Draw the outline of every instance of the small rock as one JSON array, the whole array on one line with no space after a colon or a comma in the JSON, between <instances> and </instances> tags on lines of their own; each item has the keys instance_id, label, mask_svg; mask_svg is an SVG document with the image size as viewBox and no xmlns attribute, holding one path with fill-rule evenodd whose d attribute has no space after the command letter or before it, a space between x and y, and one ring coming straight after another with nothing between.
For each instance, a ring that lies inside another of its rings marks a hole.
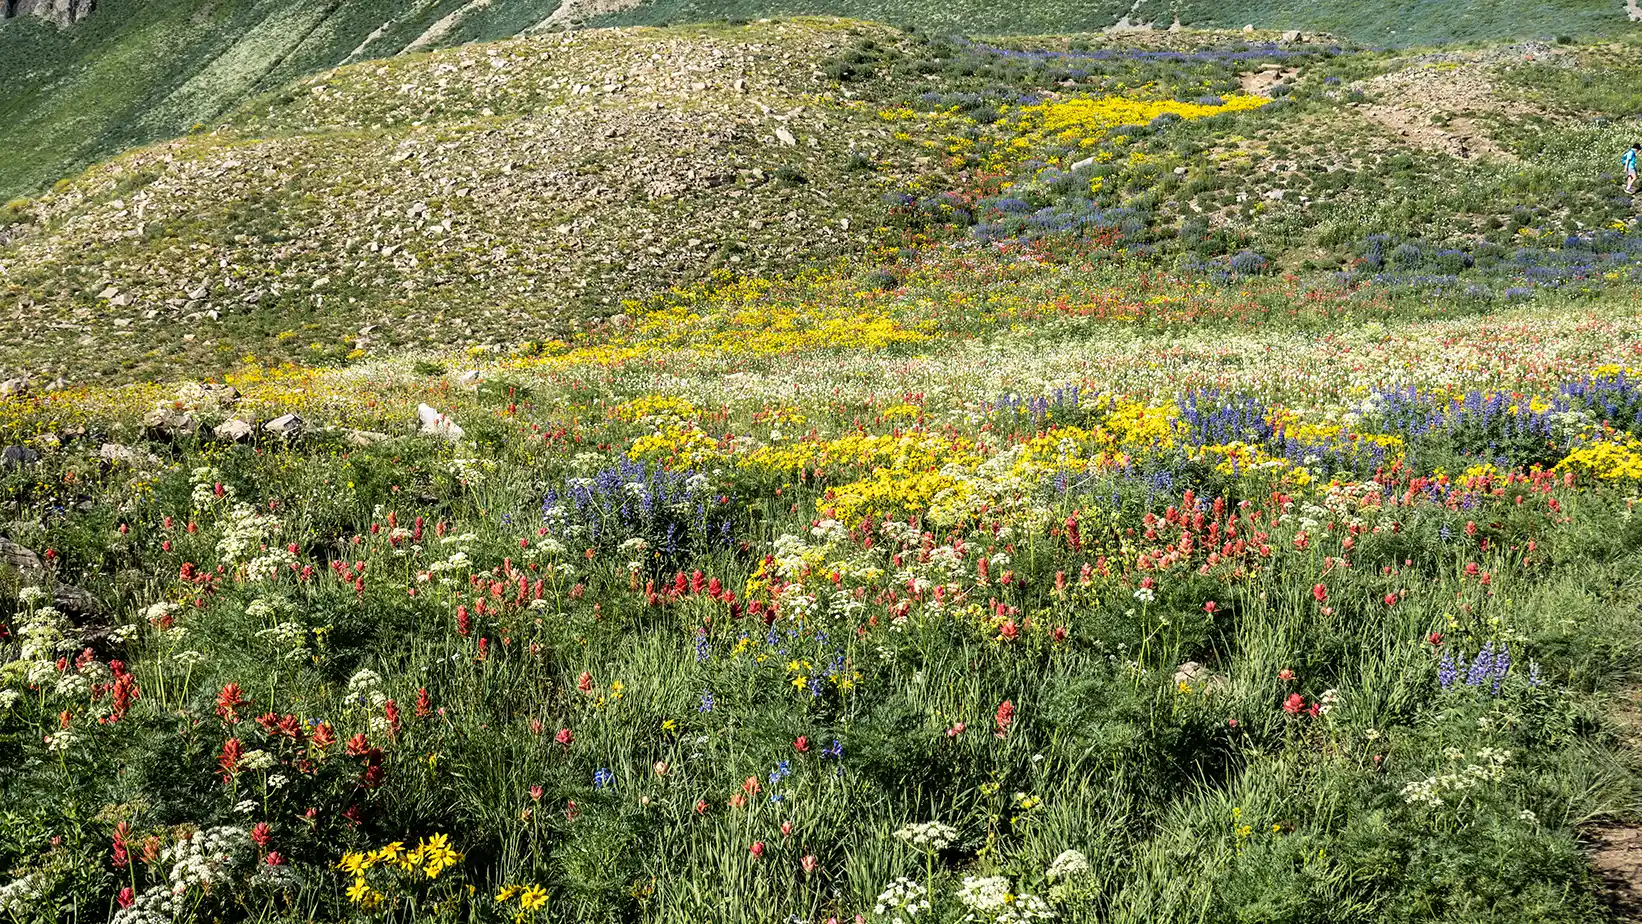
<instances>
[{"instance_id":1,"label":"small rock","mask_svg":"<svg viewBox=\"0 0 1642 924\"><path fill-rule=\"evenodd\" d=\"M171 438L193 435L198 429L198 424L193 415L183 410L167 406L161 406L153 409L144 417L142 422L145 428L160 436Z\"/></svg>"},{"instance_id":2,"label":"small rock","mask_svg":"<svg viewBox=\"0 0 1642 924\"><path fill-rule=\"evenodd\" d=\"M151 454L140 451L132 447L115 443L105 443L99 448L98 457L105 462L116 463L122 462L134 466L146 463L155 463L159 460Z\"/></svg>"},{"instance_id":3,"label":"small rock","mask_svg":"<svg viewBox=\"0 0 1642 924\"><path fill-rule=\"evenodd\" d=\"M1282 201L1287 191L1283 189L1273 189L1267 191L1263 197L1269 201Z\"/></svg>"},{"instance_id":4,"label":"small rock","mask_svg":"<svg viewBox=\"0 0 1642 924\"><path fill-rule=\"evenodd\" d=\"M477 370L471 370L458 377L458 383L467 386L477 386L481 379L481 373Z\"/></svg>"},{"instance_id":5,"label":"small rock","mask_svg":"<svg viewBox=\"0 0 1642 924\"><path fill-rule=\"evenodd\" d=\"M36 553L26 547L0 536L0 563L10 567L27 579L43 573L44 569L40 559Z\"/></svg>"},{"instance_id":6,"label":"small rock","mask_svg":"<svg viewBox=\"0 0 1642 924\"><path fill-rule=\"evenodd\" d=\"M1189 661L1179 665L1172 678L1177 685L1185 684L1189 687L1199 687L1205 692L1218 692L1227 688L1227 679L1222 675L1216 674L1199 662Z\"/></svg>"},{"instance_id":7,"label":"small rock","mask_svg":"<svg viewBox=\"0 0 1642 924\"><path fill-rule=\"evenodd\" d=\"M1255 30L1253 24L1246 24L1242 30L1245 33L1253 33Z\"/></svg>"},{"instance_id":8,"label":"small rock","mask_svg":"<svg viewBox=\"0 0 1642 924\"><path fill-rule=\"evenodd\" d=\"M1305 39L1304 34L1297 30L1285 31L1282 35L1282 41L1286 43L1297 43L1304 42Z\"/></svg>"},{"instance_id":9,"label":"small rock","mask_svg":"<svg viewBox=\"0 0 1642 924\"><path fill-rule=\"evenodd\" d=\"M418 406L418 419L420 423L420 433L439 436L451 442L459 441L464 435L463 429L452 420L425 403Z\"/></svg>"},{"instance_id":10,"label":"small rock","mask_svg":"<svg viewBox=\"0 0 1642 924\"><path fill-rule=\"evenodd\" d=\"M793 133L784 126L778 126L775 131L775 135L778 141L784 146L797 146L797 140Z\"/></svg>"},{"instance_id":11,"label":"small rock","mask_svg":"<svg viewBox=\"0 0 1642 924\"><path fill-rule=\"evenodd\" d=\"M391 435L373 431L346 429L344 433L344 439L351 445L357 447L364 447L394 439Z\"/></svg>"},{"instance_id":12,"label":"small rock","mask_svg":"<svg viewBox=\"0 0 1642 924\"><path fill-rule=\"evenodd\" d=\"M235 418L224 422L214 428L213 433L216 438L231 442L242 442L250 439L254 433L254 427L249 423L243 420Z\"/></svg>"},{"instance_id":13,"label":"small rock","mask_svg":"<svg viewBox=\"0 0 1642 924\"><path fill-rule=\"evenodd\" d=\"M1069 168L1070 173L1095 165L1095 157L1091 156L1083 159L1072 164Z\"/></svg>"},{"instance_id":14,"label":"small rock","mask_svg":"<svg viewBox=\"0 0 1642 924\"><path fill-rule=\"evenodd\" d=\"M104 611L101 602L89 592L77 586L66 584L58 584L53 589L53 606L72 620L80 621L86 618L100 615Z\"/></svg>"},{"instance_id":15,"label":"small rock","mask_svg":"<svg viewBox=\"0 0 1642 924\"><path fill-rule=\"evenodd\" d=\"M29 380L25 378L14 378L0 383L0 397L23 397L29 392Z\"/></svg>"},{"instance_id":16,"label":"small rock","mask_svg":"<svg viewBox=\"0 0 1642 924\"><path fill-rule=\"evenodd\" d=\"M10 445L0 451L0 469L16 469L30 466L38 462L40 458L39 453L28 447L20 445Z\"/></svg>"},{"instance_id":17,"label":"small rock","mask_svg":"<svg viewBox=\"0 0 1642 924\"><path fill-rule=\"evenodd\" d=\"M288 413L272 419L264 425L264 430L279 436L289 438L300 434L304 427L304 421L299 416L292 413Z\"/></svg>"}]
</instances>

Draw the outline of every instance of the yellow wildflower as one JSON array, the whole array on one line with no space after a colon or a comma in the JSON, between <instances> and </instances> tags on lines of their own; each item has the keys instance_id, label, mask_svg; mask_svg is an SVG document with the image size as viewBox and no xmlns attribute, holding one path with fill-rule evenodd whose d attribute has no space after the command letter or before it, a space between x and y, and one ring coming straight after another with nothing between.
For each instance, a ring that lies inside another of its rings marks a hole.
<instances>
[{"instance_id":1,"label":"yellow wildflower","mask_svg":"<svg viewBox=\"0 0 1642 924\"><path fill-rule=\"evenodd\" d=\"M546 906L548 899L548 893L542 886L531 886L520 896L520 907L528 911L534 911Z\"/></svg>"}]
</instances>

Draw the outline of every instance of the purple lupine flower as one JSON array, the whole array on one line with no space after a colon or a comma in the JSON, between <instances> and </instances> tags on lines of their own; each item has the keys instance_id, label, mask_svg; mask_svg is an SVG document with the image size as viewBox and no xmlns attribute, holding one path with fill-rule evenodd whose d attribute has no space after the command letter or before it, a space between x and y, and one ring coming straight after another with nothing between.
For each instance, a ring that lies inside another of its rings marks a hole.
<instances>
[{"instance_id":1,"label":"purple lupine flower","mask_svg":"<svg viewBox=\"0 0 1642 924\"><path fill-rule=\"evenodd\" d=\"M1530 662L1530 667L1529 682L1530 686L1537 688L1541 683L1540 668L1538 662Z\"/></svg>"},{"instance_id":2,"label":"purple lupine flower","mask_svg":"<svg viewBox=\"0 0 1642 924\"><path fill-rule=\"evenodd\" d=\"M704 691L701 696L701 703L698 711L702 713L709 713L713 711L715 704L714 698L710 691Z\"/></svg>"},{"instance_id":3,"label":"purple lupine flower","mask_svg":"<svg viewBox=\"0 0 1642 924\"><path fill-rule=\"evenodd\" d=\"M1446 690L1450 688L1457 678L1458 670L1455 660L1451 652L1444 651L1439 664L1438 679L1441 689Z\"/></svg>"},{"instance_id":4,"label":"purple lupine flower","mask_svg":"<svg viewBox=\"0 0 1642 924\"><path fill-rule=\"evenodd\" d=\"M612 784L614 779L613 773L608 768L601 768L594 773L593 782L596 788L603 789Z\"/></svg>"},{"instance_id":5,"label":"purple lupine flower","mask_svg":"<svg viewBox=\"0 0 1642 924\"><path fill-rule=\"evenodd\" d=\"M695 641L695 648L696 658L698 662L706 662L710 657L710 647L705 629L699 629Z\"/></svg>"},{"instance_id":6,"label":"purple lupine flower","mask_svg":"<svg viewBox=\"0 0 1642 924\"><path fill-rule=\"evenodd\" d=\"M1508 644L1502 642L1494 663L1494 675L1492 691L1496 696L1500 694L1503 683L1511 665L1511 659Z\"/></svg>"},{"instance_id":7,"label":"purple lupine flower","mask_svg":"<svg viewBox=\"0 0 1642 924\"><path fill-rule=\"evenodd\" d=\"M1486 643L1474 658L1467 675L1465 683L1469 686L1480 686L1493 674L1493 643Z\"/></svg>"}]
</instances>

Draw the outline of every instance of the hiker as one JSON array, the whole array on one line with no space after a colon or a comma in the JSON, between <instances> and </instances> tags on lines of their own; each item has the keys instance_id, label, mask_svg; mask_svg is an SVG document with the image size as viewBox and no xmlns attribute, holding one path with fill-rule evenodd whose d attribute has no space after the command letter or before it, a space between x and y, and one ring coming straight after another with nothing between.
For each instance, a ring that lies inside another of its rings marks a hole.
<instances>
[{"instance_id":1,"label":"hiker","mask_svg":"<svg viewBox=\"0 0 1642 924\"><path fill-rule=\"evenodd\" d=\"M1637 177L1638 152L1642 152L1642 143L1633 143L1630 149L1625 152L1622 163L1626 173L1626 184L1625 189L1628 194L1634 194Z\"/></svg>"}]
</instances>

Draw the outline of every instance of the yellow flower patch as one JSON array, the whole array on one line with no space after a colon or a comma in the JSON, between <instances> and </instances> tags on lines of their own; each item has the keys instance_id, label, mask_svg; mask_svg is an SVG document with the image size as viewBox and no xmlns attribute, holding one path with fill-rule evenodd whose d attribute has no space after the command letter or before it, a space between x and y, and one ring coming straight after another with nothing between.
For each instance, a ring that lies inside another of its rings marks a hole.
<instances>
[{"instance_id":1,"label":"yellow flower patch","mask_svg":"<svg viewBox=\"0 0 1642 924\"><path fill-rule=\"evenodd\" d=\"M1609 481L1630 480L1642 480L1642 442L1627 434L1615 438L1597 440L1573 451L1555 466L1554 471L1570 471L1582 474L1594 475L1600 479Z\"/></svg>"}]
</instances>

